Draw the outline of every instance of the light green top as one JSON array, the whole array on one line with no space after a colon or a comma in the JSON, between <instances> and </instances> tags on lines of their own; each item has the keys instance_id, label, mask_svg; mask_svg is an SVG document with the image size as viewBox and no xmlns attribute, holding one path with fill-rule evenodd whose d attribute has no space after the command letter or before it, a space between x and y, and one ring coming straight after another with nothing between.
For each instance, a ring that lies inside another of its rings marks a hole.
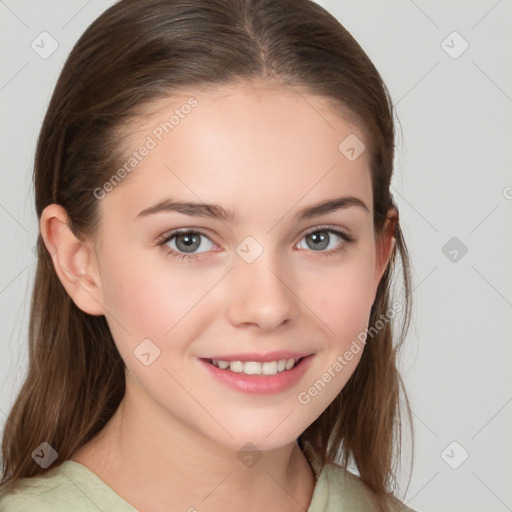
<instances>
[{"instance_id":1,"label":"light green top","mask_svg":"<svg viewBox=\"0 0 512 512\"><path fill-rule=\"evenodd\" d=\"M0 512L137 512L137 509L127 502L88 468L76 461L66 461L41 475L35 477L22 479L0 502ZM371 512L377 510L373 495L357 476L337 465L330 464L324 466L318 475L311 502L307 512ZM395 512L415 512L397 500L394 505Z\"/></svg>"}]
</instances>

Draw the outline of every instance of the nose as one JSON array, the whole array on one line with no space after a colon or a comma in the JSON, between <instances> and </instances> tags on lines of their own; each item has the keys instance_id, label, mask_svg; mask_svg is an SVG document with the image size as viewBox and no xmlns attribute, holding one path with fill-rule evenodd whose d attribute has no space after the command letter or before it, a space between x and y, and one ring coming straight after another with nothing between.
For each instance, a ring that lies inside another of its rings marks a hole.
<instances>
[{"instance_id":1,"label":"nose","mask_svg":"<svg viewBox=\"0 0 512 512\"><path fill-rule=\"evenodd\" d=\"M242 259L237 259L234 270L228 275L229 299L228 316L231 323L238 327L249 327L256 328L262 331L271 331L285 324L293 325L296 321L299 311L297 294L294 288L294 284L290 271L284 271L275 258L266 257L270 251L266 251L255 261L249 264Z\"/></svg>"}]
</instances>

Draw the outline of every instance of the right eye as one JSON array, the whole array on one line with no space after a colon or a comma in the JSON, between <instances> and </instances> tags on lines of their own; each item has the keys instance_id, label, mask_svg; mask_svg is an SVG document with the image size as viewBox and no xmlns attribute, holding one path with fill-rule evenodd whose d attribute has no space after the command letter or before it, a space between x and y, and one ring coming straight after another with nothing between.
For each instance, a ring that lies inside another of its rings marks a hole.
<instances>
[{"instance_id":1,"label":"right eye","mask_svg":"<svg viewBox=\"0 0 512 512\"><path fill-rule=\"evenodd\" d=\"M158 246L167 247L169 250L167 254L174 257L179 258L180 262L185 257L191 258L196 258L195 254L208 251L212 249L213 244L206 234L195 229L183 229L175 230L163 236L157 243Z\"/></svg>"}]
</instances>

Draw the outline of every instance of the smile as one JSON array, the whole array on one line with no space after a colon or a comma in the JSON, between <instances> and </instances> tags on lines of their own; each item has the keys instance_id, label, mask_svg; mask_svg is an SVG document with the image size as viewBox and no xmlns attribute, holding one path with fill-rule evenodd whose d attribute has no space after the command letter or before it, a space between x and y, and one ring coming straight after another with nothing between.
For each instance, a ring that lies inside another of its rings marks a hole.
<instances>
[{"instance_id":1,"label":"smile","mask_svg":"<svg viewBox=\"0 0 512 512\"><path fill-rule=\"evenodd\" d=\"M226 370L237 373L243 373L247 375L273 375L290 370L303 358L291 358L289 359L281 359L273 361L260 362L254 361L236 361L210 360L210 363L214 366L222 370Z\"/></svg>"}]
</instances>

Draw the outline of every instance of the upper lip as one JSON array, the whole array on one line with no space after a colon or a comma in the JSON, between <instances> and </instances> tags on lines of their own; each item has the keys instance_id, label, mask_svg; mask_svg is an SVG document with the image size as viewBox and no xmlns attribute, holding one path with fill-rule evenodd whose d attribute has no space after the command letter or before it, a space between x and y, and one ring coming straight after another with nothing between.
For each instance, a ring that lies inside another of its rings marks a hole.
<instances>
[{"instance_id":1,"label":"upper lip","mask_svg":"<svg viewBox=\"0 0 512 512\"><path fill-rule=\"evenodd\" d=\"M311 355L311 353L287 351L273 351L275 352L261 353L251 353L235 354L215 355L203 359L219 360L223 361L262 362L278 361L284 359L299 359Z\"/></svg>"}]
</instances>

